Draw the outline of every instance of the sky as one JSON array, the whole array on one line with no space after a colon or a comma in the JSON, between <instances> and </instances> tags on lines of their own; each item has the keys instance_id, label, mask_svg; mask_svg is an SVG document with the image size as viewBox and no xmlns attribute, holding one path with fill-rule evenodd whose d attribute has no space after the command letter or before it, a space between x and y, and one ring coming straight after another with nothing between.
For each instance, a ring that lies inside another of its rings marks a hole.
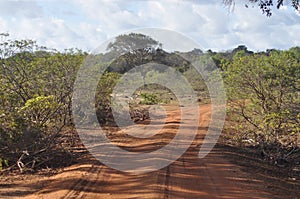
<instances>
[{"instance_id":1,"label":"sky","mask_svg":"<svg viewBox=\"0 0 300 199\"><path fill-rule=\"evenodd\" d=\"M262 14L258 7L250 4L247 9L245 0L237 0L233 9L225 7L222 0L119 0L0 0L0 33L9 33L12 39L33 39L40 45L61 50L71 48L78 48L88 52L95 49L101 44L111 38L134 29L147 28L161 28L178 32L190 38L199 44L203 50L211 49L215 51L222 51L235 48L239 45L245 45L252 51L262 51L273 48L278 49L288 49L294 46L300 46L300 13L285 5L278 11L275 7L271 17Z\"/></svg>"}]
</instances>

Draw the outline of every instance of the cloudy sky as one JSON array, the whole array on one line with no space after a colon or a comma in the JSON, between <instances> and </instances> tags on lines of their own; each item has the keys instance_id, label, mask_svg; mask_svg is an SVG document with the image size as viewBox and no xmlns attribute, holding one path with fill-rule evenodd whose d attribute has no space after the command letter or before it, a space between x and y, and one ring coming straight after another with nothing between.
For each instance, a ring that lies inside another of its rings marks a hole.
<instances>
[{"instance_id":1,"label":"cloudy sky","mask_svg":"<svg viewBox=\"0 0 300 199\"><path fill-rule=\"evenodd\" d=\"M262 14L258 8L250 6L246 9L244 0L238 0L232 13L229 9L222 4L222 0L166 0L162 1L148 0L55 0L0 0L0 32L9 33L13 38L22 39L32 39L37 41L41 45L61 50L67 48L75 47L88 51L95 49L101 43L114 36L133 29L152 27L177 31L191 38L200 44L205 49L222 50L231 49L241 44L248 46L248 48L255 51L264 50L270 48L287 49L293 46L300 46L300 14L287 6L283 6L280 10L273 9L273 16L269 18Z\"/></svg>"}]
</instances>

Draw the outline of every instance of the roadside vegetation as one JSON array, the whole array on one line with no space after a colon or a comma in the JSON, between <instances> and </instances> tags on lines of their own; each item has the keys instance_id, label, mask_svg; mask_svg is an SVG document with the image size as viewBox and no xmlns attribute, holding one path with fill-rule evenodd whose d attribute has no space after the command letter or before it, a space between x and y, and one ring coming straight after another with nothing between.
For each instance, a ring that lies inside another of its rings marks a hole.
<instances>
[{"instance_id":1,"label":"roadside vegetation","mask_svg":"<svg viewBox=\"0 0 300 199\"><path fill-rule=\"evenodd\" d=\"M267 160L275 164L290 163L295 163L299 160L299 156L295 159L294 153L299 152L300 108L300 48L296 47L286 51L272 50L267 52L255 53L250 52L245 49L238 51L229 59L221 59L220 67L224 70L224 79L227 86L227 92L229 109L228 120L226 127L227 134L223 134L229 141L240 146L250 146L257 147L263 159Z\"/></svg>"},{"instance_id":2,"label":"roadside vegetation","mask_svg":"<svg viewBox=\"0 0 300 199\"><path fill-rule=\"evenodd\" d=\"M222 138L223 143L244 148L253 148L260 154L262 159L275 164L282 162L289 164L300 164L299 148L300 114L300 47L294 47L288 50L281 50L271 49L264 52L250 52L245 45L226 52L214 52L210 50L206 52L196 49L189 52L167 52L163 50L162 44L145 35L131 33L127 35L121 35L113 42L108 45L108 53L97 55L101 61L109 66L99 81L95 98L95 107L100 125L114 125L111 107L111 98L114 88L123 74L137 66L150 62L167 65L181 73L189 80L199 99L199 103L209 103L208 91L203 79L192 66L193 61L204 63L207 71L213 72L213 67L206 61L211 58L222 73L227 90L228 104L228 115ZM37 45L33 40L11 40L8 34L1 34L0 51L0 170L34 171L43 168L51 168L72 164L72 147L79 145L72 119L72 110L71 103L73 87L78 70L88 54L78 49L69 49L61 52ZM131 116L134 121L149 120L148 105L159 104L178 104L176 97L168 88L153 84L141 86L132 96L126 96L131 102ZM142 75L145 79L148 76L160 78L162 74L161 68L157 67L152 71Z\"/></svg>"}]
</instances>

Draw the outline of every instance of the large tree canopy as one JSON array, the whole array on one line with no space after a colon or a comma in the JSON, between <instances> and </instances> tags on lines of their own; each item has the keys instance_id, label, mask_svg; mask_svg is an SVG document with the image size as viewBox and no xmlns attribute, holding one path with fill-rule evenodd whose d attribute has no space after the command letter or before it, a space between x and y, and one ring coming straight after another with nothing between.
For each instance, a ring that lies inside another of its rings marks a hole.
<instances>
[{"instance_id":1,"label":"large tree canopy","mask_svg":"<svg viewBox=\"0 0 300 199\"><path fill-rule=\"evenodd\" d=\"M148 36L142 34L136 33L132 33L128 34L121 35L115 38L115 39L116 40L108 44L107 49L108 50L115 53L122 54L135 51L135 50L142 49L152 49L157 47L160 45L158 41L155 40Z\"/></svg>"}]
</instances>

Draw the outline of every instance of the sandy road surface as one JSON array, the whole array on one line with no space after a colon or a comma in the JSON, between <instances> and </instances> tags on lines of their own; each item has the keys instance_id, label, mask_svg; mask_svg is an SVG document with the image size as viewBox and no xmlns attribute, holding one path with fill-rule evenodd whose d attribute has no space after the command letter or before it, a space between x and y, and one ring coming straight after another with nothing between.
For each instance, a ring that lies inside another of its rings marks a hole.
<instances>
[{"instance_id":1,"label":"sandy road surface","mask_svg":"<svg viewBox=\"0 0 300 199\"><path fill-rule=\"evenodd\" d=\"M162 169L145 174L136 175L122 172L115 170L95 161L74 165L65 169L64 172L46 179L40 179L34 183L39 184L33 193L27 194L25 198L47 198L51 199L56 198L99 198L103 199L114 198L134 198L138 199L143 198L152 198L156 199L163 198L261 198L273 198L257 186L260 183L247 178L237 165L234 165L222 157L222 151L215 149L204 159L198 159L199 148L206 133L210 118L210 105L204 105L200 107L201 117L197 135L191 146L179 159L168 166ZM155 150L171 141L174 136L179 125L180 118L179 109L173 107L169 107L165 126L160 133L148 139L135 139L121 132L112 133L108 135L112 142L129 150L141 152L146 152ZM8 198L19 198L13 195ZM190 133L187 127L186 133Z\"/></svg>"}]
</instances>

